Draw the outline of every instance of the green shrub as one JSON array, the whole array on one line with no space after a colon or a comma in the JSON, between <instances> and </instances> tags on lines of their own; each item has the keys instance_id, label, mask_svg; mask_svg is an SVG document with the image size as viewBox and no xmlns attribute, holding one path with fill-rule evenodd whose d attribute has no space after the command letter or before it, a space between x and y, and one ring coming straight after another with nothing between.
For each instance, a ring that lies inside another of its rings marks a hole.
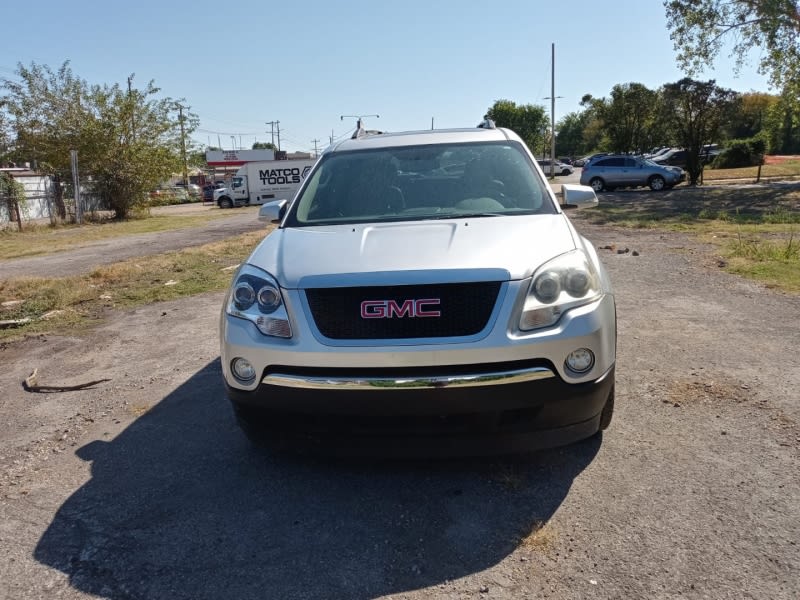
<instances>
[{"instance_id":1,"label":"green shrub","mask_svg":"<svg viewBox=\"0 0 800 600\"><path fill-rule=\"evenodd\" d=\"M732 140L727 144L725 149L719 156L715 158L712 164L712 168L720 169L748 167L760 164L767 149L767 145L765 139L761 136L744 139Z\"/></svg>"}]
</instances>

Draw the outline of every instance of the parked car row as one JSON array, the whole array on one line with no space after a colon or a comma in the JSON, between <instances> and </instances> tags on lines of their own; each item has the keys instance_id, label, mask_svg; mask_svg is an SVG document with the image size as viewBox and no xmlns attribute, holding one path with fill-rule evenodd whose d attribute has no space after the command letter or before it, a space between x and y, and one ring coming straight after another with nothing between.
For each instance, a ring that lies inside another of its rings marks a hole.
<instances>
[{"instance_id":1,"label":"parked car row","mask_svg":"<svg viewBox=\"0 0 800 600\"><path fill-rule=\"evenodd\" d=\"M150 191L149 195L152 203L161 205L168 204L188 203L194 200L189 194L186 189L180 186L169 186L167 187L160 187Z\"/></svg>"},{"instance_id":2,"label":"parked car row","mask_svg":"<svg viewBox=\"0 0 800 600\"><path fill-rule=\"evenodd\" d=\"M191 183L187 185L182 182L179 182L174 185L177 187L185 190L191 199L191 201L198 201L202 199L202 189L199 185Z\"/></svg>"},{"instance_id":3,"label":"parked car row","mask_svg":"<svg viewBox=\"0 0 800 600\"><path fill-rule=\"evenodd\" d=\"M651 160L654 163L666 166L674 166L685 168L687 163L688 151L682 148L667 146L656 148L649 152L641 155L640 158ZM703 164L708 164L723 151L718 144L707 144L703 146L700 154ZM612 155L614 153L601 152L572 160L571 163L574 167L585 167L592 162L600 158ZM631 154L625 156L640 156Z\"/></svg>"}]
</instances>

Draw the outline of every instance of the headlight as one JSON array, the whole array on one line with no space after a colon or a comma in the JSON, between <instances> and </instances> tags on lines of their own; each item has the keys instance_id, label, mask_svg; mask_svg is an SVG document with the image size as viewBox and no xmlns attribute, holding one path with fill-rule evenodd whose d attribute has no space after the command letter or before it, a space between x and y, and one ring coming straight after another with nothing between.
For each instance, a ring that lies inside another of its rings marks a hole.
<instances>
[{"instance_id":1,"label":"headlight","mask_svg":"<svg viewBox=\"0 0 800 600\"><path fill-rule=\"evenodd\" d=\"M553 325L559 320L562 314L572 308L593 302L602 295L599 276L593 265L584 252L580 250L574 250L550 261L537 270L531 282L520 320L519 326L521 330L526 331Z\"/></svg>"},{"instance_id":2,"label":"headlight","mask_svg":"<svg viewBox=\"0 0 800 600\"><path fill-rule=\"evenodd\" d=\"M267 273L251 265L244 265L238 272L234 281L226 308L227 314L236 317L251 321L261 333L267 336L290 338L292 334L287 314L280 289L276 281Z\"/></svg>"}]
</instances>

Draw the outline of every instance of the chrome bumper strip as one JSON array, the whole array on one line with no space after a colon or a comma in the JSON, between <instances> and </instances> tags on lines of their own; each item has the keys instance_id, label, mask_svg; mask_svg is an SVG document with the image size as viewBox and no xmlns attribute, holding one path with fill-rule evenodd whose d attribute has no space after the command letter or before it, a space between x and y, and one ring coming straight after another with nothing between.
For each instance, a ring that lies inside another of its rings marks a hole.
<instances>
[{"instance_id":1,"label":"chrome bumper strip","mask_svg":"<svg viewBox=\"0 0 800 600\"><path fill-rule=\"evenodd\" d=\"M484 386L501 385L547 379L556 376L553 371L545 367L527 368L487 373L416 377L373 377L367 376L335 377L307 376L277 373L271 373L262 378L262 384L298 389L361 390L427 389L434 388Z\"/></svg>"}]
</instances>

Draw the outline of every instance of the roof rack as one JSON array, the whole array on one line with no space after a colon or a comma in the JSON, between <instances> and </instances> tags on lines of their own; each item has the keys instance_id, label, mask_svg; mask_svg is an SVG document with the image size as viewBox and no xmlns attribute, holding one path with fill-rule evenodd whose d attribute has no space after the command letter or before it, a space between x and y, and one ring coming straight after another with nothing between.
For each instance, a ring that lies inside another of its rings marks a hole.
<instances>
[{"instance_id":1,"label":"roof rack","mask_svg":"<svg viewBox=\"0 0 800 600\"><path fill-rule=\"evenodd\" d=\"M488 118L485 118L484 120L480 122L477 126L478 128L489 129L496 129L496 125L494 121Z\"/></svg>"}]
</instances>

